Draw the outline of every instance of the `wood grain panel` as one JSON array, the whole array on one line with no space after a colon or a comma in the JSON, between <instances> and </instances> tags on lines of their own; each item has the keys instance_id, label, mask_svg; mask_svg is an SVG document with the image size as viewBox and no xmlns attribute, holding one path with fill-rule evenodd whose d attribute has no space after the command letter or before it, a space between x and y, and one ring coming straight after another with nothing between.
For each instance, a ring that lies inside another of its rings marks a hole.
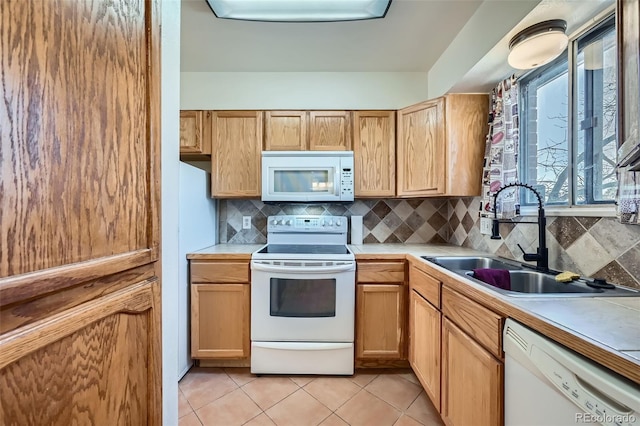
<instances>
[{"instance_id":1,"label":"wood grain panel","mask_svg":"<svg viewBox=\"0 0 640 426\"><path fill-rule=\"evenodd\" d=\"M385 358L400 359L404 357L405 326L406 307L405 285L387 285L377 284L369 285L357 284L356 289L356 358Z\"/></svg>"},{"instance_id":2,"label":"wood grain panel","mask_svg":"<svg viewBox=\"0 0 640 426\"><path fill-rule=\"evenodd\" d=\"M395 196L395 111L355 111L353 115L354 119L354 136L353 140L355 177L355 197L376 197Z\"/></svg>"},{"instance_id":3,"label":"wood grain panel","mask_svg":"<svg viewBox=\"0 0 640 426\"><path fill-rule=\"evenodd\" d=\"M504 376L504 365L453 324L445 318L443 322L442 347L442 381L441 412L442 418L447 426L471 425L478 426L503 426Z\"/></svg>"},{"instance_id":4,"label":"wood grain panel","mask_svg":"<svg viewBox=\"0 0 640 426\"><path fill-rule=\"evenodd\" d=\"M414 372L437 410L440 411L441 387L441 313L415 291L411 291L409 306L409 360Z\"/></svg>"},{"instance_id":5,"label":"wood grain panel","mask_svg":"<svg viewBox=\"0 0 640 426\"><path fill-rule=\"evenodd\" d=\"M503 359L502 344L502 330L504 323L504 318L470 299L452 290L446 286L442 287L442 312L457 325L476 340L499 359Z\"/></svg>"},{"instance_id":6,"label":"wood grain panel","mask_svg":"<svg viewBox=\"0 0 640 426\"><path fill-rule=\"evenodd\" d=\"M191 275L191 283L248 283L250 274L249 262L216 262L190 261Z\"/></svg>"},{"instance_id":7,"label":"wood grain panel","mask_svg":"<svg viewBox=\"0 0 640 426\"><path fill-rule=\"evenodd\" d=\"M306 150L308 146L307 133L308 128L307 111L265 111L265 123L264 150L278 150L291 151Z\"/></svg>"},{"instance_id":8,"label":"wood grain panel","mask_svg":"<svg viewBox=\"0 0 640 426\"><path fill-rule=\"evenodd\" d=\"M440 308L440 302L441 282L427 274L413 265L409 266L409 279L410 289L415 291L437 308Z\"/></svg>"},{"instance_id":9,"label":"wood grain panel","mask_svg":"<svg viewBox=\"0 0 640 426\"><path fill-rule=\"evenodd\" d=\"M147 22L151 22L151 2L141 0L80 2L60 0L2 1L0 8L0 80L0 177L0 277L16 275L146 248L153 244L150 204L152 178L148 165L152 152L150 111L156 109L150 104L150 91L156 83L148 77L149 61L155 60L149 50L153 32L147 33Z\"/></svg>"},{"instance_id":10,"label":"wood grain panel","mask_svg":"<svg viewBox=\"0 0 640 426\"><path fill-rule=\"evenodd\" d=\"M357 262L356 281L360 283L397 283L405 281L405 262Z\"/></svg>"},{"instance_id":11,"label":"wood grain panel","mask_svg":"<svg viewBox=\"0 0 640 426\"><path fill-rule=\"evenodd\" d=\"M142 281L151 279L155 273L154 267L150 264L129 270L123 273L103 277L88 284L80 285L61 291L37 297L23 302L5 306L0 309L0 333L5 333L69 309L91 300L117 291Z\"/></svg>"},{"instance_id":12,"label":"wood grain panel","mask_svg":"<svg viewBox=\"0 0 640 426\"><path fill-rule=\"evenodd\" d=\"M349 111L309 111L309 134L309 150L347 151L352 149L351 138L351 123Z\"/></svg>"},{"instance_id":13,"label":"wood grain panel","mask_svg":"<svg viewBox=\"0 0 640 426\"><path fill-rule=\"evenodd\" d=\"M262 147L263 115L262 111L214 111L212 119L212 197L258 197L261 193L261 155Z\"/></svg>"},{"instance_id":14,"label":"wood grain panel","mask_svg":"<svg viewBox=\"0 0 640 426\"><path fill-rule=\"evenodd\" d=\"M447 159L448 163L446 176L447 180L446 189L447 195L474 196L481 196L481 180L479 176L482 172L486 136L488 129L487 121L488 119L489 99L488 95L480 94L454 94L446 96L446 106L445 115L447 119Z\"/></svg>"},{"instance_id":15,"label":"wood grain panel","mask_svg":"<svg viewBox=\"0 0 640 426\"><path fill-rule=\"evenodd\" d=\"M191 355L195 358L241 358L248 357L250 353L250 286L246 284L191 284Z\"/></svg>"},{"instance_id":16,"label":"wood grain panel","mask_svg":"<svg viewBox=\"0 0 640 426\"><path fill-rule=\"evenodd\" d=\"M439 98L435 100L426 102L398 111L397 169L398 177L398 196L436 195L445 193L445 186L446 168L444 98Z\"/></svg>"},{"instance_id":17,"label":"wood grain panel","mask_svg":"<svg viewBox=\"0 0 640 426\"><path fill-rule=\"evenodd\" d=\"M79 315L63 314L30 331L27 336L18 333L3 338L0 342L4 354L11 353L12 357L2 356L0 380L0 387L11 392L0 392L0 416L5 424L32 424L65 425L81 423L90 424L149 424L149 400L151 392L149 388L154 382L149 380L150 369L143 367L154 363L150 358L153 350L161 350L150 341L151 318L147 310L153 306L149 297L142 297L136 305L127 302L125 306L116 306L129 297L123 293L124 297L110 299L109 303L93 304ZM149 296L150 283L136 288ZM32 348L27 342L32 342L34 351L28 354L25 348ZM64 330L66 336L61 338L59 330ZM127 313L120 313L124 307Z\"/></svg>"},{"instance_id":18,"label":"wood grain panel","mask_svg":"<svg viewBox=\"0 0 640 426\"><path fill-rule=\"evenodd\" d=\"M180 113L180 126L179 133L180 153L192 153L199 154L203 153L203 111L189 110L182 110Z\"/></svg>"}]
</instances>

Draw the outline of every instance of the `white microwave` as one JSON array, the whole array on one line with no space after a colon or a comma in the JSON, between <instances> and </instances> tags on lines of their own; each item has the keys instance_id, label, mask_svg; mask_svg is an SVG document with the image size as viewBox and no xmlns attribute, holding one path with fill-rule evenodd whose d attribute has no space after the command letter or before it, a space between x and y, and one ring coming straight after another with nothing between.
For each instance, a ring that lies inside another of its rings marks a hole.
<instances>
[{"instance_id":1,"label":"white microwave","mask_svg":"<svg viewBox=\"0 0 640 426\"><path fill-rule=\"evenodd\" d=\"M353 151L262 151L262 201L273 202L345 202L354 200L354 164Z\"/></svg>"}]
</instances>

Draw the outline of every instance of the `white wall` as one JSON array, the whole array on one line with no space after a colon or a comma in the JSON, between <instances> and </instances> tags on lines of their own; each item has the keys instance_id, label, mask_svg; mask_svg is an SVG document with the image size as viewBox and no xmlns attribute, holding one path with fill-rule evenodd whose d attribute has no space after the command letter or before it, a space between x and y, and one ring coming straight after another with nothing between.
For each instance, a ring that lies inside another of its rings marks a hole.
<instances>
[{"instance_id":1,"label":"white wall","mask_svg":"<svg viewBox=\"0 0 640 426\"><path fill-rule=\"evenodd\" d=\"M182 72L181 77L180 109L399 109L427 99L427 74L419 72L281 72L224 72L214 73Z\"/></svg>"},{"instance_id":2,"label":"white wall","mask_svg":"<svg viewBox=\"0 0 640 426\"><path fill-rule=\"evenodd\" d=\"M484 1L478 9L434 65L429 71L428 78L428 93L430 98L438 97L449 92L457 84L461 84L469 71L496 46L496 44L539 4L541 0L520 0L518 1ZM466 81L465 91L475 92L484 91L487 81L482 77L496 68L504 70L494 82L489 81L489 86L493 87L501 79L507 76L510 69L506 63L507 50L504 57L497 57L488 67L484 73L474 75L474 81Z\"/></svg>"},{"instance_id":3,"label":"white wall","mask_svg":"<svg viewBox=\"0 0 640 426\"><path fill-rule=\"evenodd\" d=\"M161 208L162 316L162 373L163 425L174 426L178 424L178 352L176 343L178 339L177 319L178 313L178 227L179 213L178 209L179 143L179 96L180 66L180 0L165 0L160 2L162 15L161 58L161 191Z\"/></svg>"}]
</instances>

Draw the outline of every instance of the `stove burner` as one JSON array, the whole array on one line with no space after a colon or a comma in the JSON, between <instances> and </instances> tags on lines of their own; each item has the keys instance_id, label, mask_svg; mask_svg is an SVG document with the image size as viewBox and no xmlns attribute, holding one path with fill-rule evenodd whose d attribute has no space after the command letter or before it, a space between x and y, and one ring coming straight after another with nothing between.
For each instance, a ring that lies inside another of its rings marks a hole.
<instances>
[{"instance_id":1,"label":"stove burner","mask_svg":"<svg viewBox=\"0 0 640 426\"><path fill-rule=\"evenodd\" d=\"M348 248L344 245L315 245L277 244L269 244L256 253L265 254L325 254L340 255L349 254Z\"/></svg>"}]
</instances>

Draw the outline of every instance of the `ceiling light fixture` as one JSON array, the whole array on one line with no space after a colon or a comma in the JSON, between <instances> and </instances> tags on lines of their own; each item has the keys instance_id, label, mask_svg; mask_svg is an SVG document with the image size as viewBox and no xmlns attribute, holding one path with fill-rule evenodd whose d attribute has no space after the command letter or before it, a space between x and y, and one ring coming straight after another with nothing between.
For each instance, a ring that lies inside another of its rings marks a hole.
<instances>
[{"instance_id":1,"label":"ceiling light fixture","mask_svg":"<svg viewBox=\"0 0 640 426\"><path fill-rule=\"evenodd\" d=\"M566 27L566 21L557 19L559 20L550 20L538 23L527 28L515 35L511 40L509 44L510 52L508 58L509 65L517 69L529 69L541 66L550 62L560 55L566 48L568 44L568 38L565 33Z\"/></svg>"},{"instance_id":2,"label":"ceiling light fixture","mask_svg":"<svg viewBox=\"0 0 640 426\"><path fill-rule=\"evenodd\" d=\"M380 18L384 18L392 0L206 0L216 17L220 18L253 21L289 22L320 22L343 21L362 20Z\"/></svg>"}]
</instances>

